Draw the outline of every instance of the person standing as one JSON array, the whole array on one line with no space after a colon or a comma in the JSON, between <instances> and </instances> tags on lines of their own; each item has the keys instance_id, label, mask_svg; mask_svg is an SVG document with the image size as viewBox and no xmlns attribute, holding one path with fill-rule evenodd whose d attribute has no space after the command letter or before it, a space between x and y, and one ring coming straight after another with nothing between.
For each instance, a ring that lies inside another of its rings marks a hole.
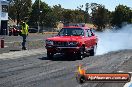
<instances>
[{"instance_id":1,"label":"person standing","mask_svg":"<svg viewBox=\"0 0 132 87\"><path fill-rule=\"evenodd\" d=\"M27 38L29 32L28 31L29 27L27 23L26 22L22 22L22 33L21 31L23 40L22 45L22 50L27 50L27 48L25 46L26 42L26 38Z\"/></svg>"}]
</instances>

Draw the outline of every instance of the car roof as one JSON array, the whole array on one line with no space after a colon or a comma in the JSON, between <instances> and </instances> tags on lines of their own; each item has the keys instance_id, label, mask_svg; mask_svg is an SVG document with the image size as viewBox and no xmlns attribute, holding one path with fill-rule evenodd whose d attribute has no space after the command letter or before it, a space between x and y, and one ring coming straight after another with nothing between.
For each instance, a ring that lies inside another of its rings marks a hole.
<instances>
[{"instance_id":1,"label":"car roof","mask_svg":"<svg viewBox=\"0 0 132 87\"><path fill-rule=\"evenodd\" d=\"M76 28L87 29L91 29L89 27L83 26L85 27L75 26L66 26L62 28L68 28L66 29L70 28L68 29Z\"/></svg>"}]
</instances>

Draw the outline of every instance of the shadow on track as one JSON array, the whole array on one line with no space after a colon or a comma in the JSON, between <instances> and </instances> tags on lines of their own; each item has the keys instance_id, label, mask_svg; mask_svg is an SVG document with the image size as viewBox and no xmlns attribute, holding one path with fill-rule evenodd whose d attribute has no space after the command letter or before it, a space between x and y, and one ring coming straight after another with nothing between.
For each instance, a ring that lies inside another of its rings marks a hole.
<instances>
[{"instance_id":1,"label":"shadow on track","mask_svg":"<svg viewBox=\"0 0 132 87\"><path fill-rule=\"evenodd\" d=\"M70 56L66 55L68 56L64 55L66 56L58 54L57 55L53 55L55 56L51 59L50 59L46 57L38 58L41 60L45 60L58 61L76 61L77 60L74 56Z\"/></svg>"},{"instance_id":2,"label":"shadow on track","mask_svg":"<svg viewBox=\"0 0 132 87\"><path fill-rule=\"evenodd\" d=\"M9 50L12 51L22 51L20 50Z\"/></svg>"}]
</instances>

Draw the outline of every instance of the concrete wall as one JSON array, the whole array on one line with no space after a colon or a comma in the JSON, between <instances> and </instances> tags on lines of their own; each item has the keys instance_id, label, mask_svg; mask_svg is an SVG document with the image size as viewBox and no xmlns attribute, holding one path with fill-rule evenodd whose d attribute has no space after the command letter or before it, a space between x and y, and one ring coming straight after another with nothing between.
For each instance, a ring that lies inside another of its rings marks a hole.
<instances>
[{"instance_id":1,"label":"concrete wall","mask_svg":"<svg viewBox=\"0 0 132 87\"><path fill-rule=\"evenodd\" d=\"M2 12L1 4L1 0L0 1L0 31L1 29L1 10Z\"/></svg>"}]
</instances>

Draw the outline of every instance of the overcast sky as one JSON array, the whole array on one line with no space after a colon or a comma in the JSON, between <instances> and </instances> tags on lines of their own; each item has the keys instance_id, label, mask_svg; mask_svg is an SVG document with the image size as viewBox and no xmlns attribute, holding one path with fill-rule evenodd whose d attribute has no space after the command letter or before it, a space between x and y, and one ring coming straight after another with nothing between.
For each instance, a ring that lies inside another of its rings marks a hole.
<instances>
[{"instance_id":1,"label":"overcast sky","mask_svg":"<svg viewBox=\"0 0 132 87\"><path fill-rule=\"evenodd\" d=\"M132 8L132 0L40 0L46 2L49 6L58 5L56 4L61 4L62 7L68 9L75 9L78 7L76 6L85 5L85 3L96 3L105 5L105 7L111 11L114 11L115 7L119 5L120 4L122 4ZM32 0L33 2L36 0Z\"/></svg>"}]
</instances>

